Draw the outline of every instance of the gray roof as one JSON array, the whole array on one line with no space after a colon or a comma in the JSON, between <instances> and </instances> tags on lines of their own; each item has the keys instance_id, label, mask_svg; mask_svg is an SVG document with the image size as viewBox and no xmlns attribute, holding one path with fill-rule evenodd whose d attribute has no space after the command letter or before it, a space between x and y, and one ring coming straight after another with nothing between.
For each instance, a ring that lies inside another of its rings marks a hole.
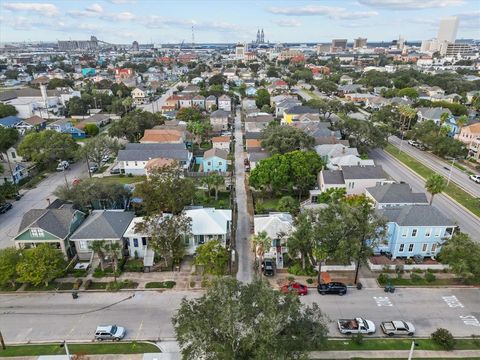
<instances>
[{"instance_id":1,"label":"gray roof","mask_svg":"<svg viewBox=\"0 0 480 360\"><path fill-rule=\"evenodd\" d=\"M264 159L268 158L270 155L266 152L250 152L249 151L248 156L249 161L253 162L257 162Z\"/></svg>"},{"instance_id":2,"label":"gray roof","mask_svg":"<svg viewBox=\"0 0 480 360\"><path fill-rule=\"evenodd\" d=\"M342 168L343 175L344 179L385 179L387 178L381 166L347 166Z\"/></svg>"},{"instance_id":3,"label":"gray roof","mask_svg":"<svg viewBox=\"0 0 480 360\"><path fill-rule=\"evenodd\" d=\"M114 211L103 210L99 211L93 211L91 214L75 232L70 238L72 240L86 240L121 239L132 220L135 216L134 212Z\"/></svg>"},{"instance_id":4,"label":"gray roof","mask_svg":"<svg viewBox=\"0 0 480 360\"><path fill-rule=\"evenodd\" d=\"M308 106L304 106L300 105L298 106L294 106L286 110L287 114L299 114L297 115L304 114L309 114L314 113L312 114L317 114L320 112L316 109L312 108Z\"/></svg>"},{"instance_id":5,"label":"gray roof","mask_svg":"<svg viewBox=\"0 0 480 360\"><path fill-rule=\"evenodd\" d=\"M446 217L438 210L434 207L429 205L409 205L405 206L393 208L388 208L379 210L380 214L386 217L389 221L394 222L401 226L453 226L455 225L454 221Z\"/></svg>"},{"instance_id":6,"label":"gray roof","mask_svg":"<svg viewBox=\"0 0 480 360\"><path fill-rule=\"evenodd\" d=\"M206 158L204 159L209 158L215 156L226 160L228 157L228 152L222 149L214 148L211 149L206 151L205 152L203 157Z\"/></svg>"},{"instance_id":7,"label":"gray roof","mask_svg":"<svg viewBox=\"0 0 480 360\"><path fill-rule=\"evenodd\" d=\"M77 210L70 207L64 207L66 208L54 209L31 209L24 214L19 228L19 234L30 228L39 228L44 230L61 239L65 239L69 234L72 221Z\"/></svg>"},{"instance_id":8,"label":"gray roof","mask_svg":"<svg viewBox=\"0 0 480 360\"><path fill-rule=\"evenodd\" d=\"M262 137L262 132L246 132L244 136L246 140L247 139L261 139Z\"/></svg>"},{"instance_id":9,"label":"gray roof","mask_svg":"<svg viewBox=\"0 0 480 360\"><path fill-rule=\"evenodd\" d=\"M439 120L440 118L443 113L447 113L451 116L452 115L450 110L446 108L438 107L433 108L420 107L418 110L422 116L422 117L433 120Z\"/></svg>"},{"instance_id":10,"label":"gray roof","mask_svg":"<svg viewBox=\"0 0 480 360\"><path fill-rule=\"evenodd\" d=\"M412 190L408 184L385 184L383 185L378 185L374 187L368 188L365 190L379 203L403 203L428 204L426 194L422 193L413 193Z\"/></svg>"},{"instance_id":11,"label":"gray roof","mask_svg":"<svg viewBox=\"0 0 480 360\"><path fill-rule=\"evenodd\" d=\"M210 118L228 118L230 113L227 111L220 109L211 113Z\"/></svg>"},{"instance_id":12,"label":"gray roof","mask_svg":"<svg viewBox=\"0 0 480 360\"><path fill-rule=\"evenodd\" d=\"M323 170L322 172L323 180L325 184L345 184L343 174L341 170Z\"/></svg>"},{"instance_id":13,"label":"gray roof","mask_svg":"<svg viewBox=\"0 0 480 360\"><path fill-rule=\"evenodd\" d=\"M135 143L129 143L124 150L119 150L117 158L118 161L145 161L159 157L181 161L187 161L189 157L189 153L184 143L179 144L147 143L149 144Z\"/></svg>"}]
</instances>

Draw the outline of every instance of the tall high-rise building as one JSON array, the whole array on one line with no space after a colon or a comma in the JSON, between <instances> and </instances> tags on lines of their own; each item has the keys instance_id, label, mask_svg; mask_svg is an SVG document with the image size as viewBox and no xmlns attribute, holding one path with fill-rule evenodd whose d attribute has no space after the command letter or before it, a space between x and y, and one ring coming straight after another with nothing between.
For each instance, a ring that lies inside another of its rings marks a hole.
<instances>
[{"instance_id":1,"label":"tall high-rise building","mask_svg":"<svg viewBox=\"0 0 480 360\"><path fill-rule=\"evenodd\" d=\"M459 23L458 17L447 17L441 19L437 38L440 43L442 42L453 43L455 42Z\"/></svg>"},{"instance_id":2,"label":"tall high-rise building","mask_svg":"<svg viewBox=\"0 0 480 360\"><path fill-rule=\"evenodd\" d=\"M354 43L353 47L354 49L363 48L367 46L367 38L363 38L359 37L360 38L354 39Z\"/></svg>"},{"instance_id":3,"label":"tall high-rise building","mask_svg":"<svg viewBox=\"0 0 480 360\"><path fill-rule=\"evenodd\" d=\"M246 48L245 44L237 44L235 50L235 58L238 60L243 60L245 56Z\"/></svg>"},{"instance_id":4,"label":"tall high-rise building","mask_svg":"<svg viewBox=\"0 0 480 360\"><path fill-rule=\"evenodd\" d=\"M139 50L139 43L137 41L133 41L132 46L132 50L138 52Z\"/></svg>"},{"instance_id":5,"label":"tall high-rise building","mask_svg":"<svg viewBox=\"0 0 480 360\"><path fill-rule=\"evenodd\" d=\"M264 31L262 27L261 34L261 43L264 43L265 41L264 35Z\"/></svg>"},{"instance_id":6,"label":"tall high-rise building","mask_svg":"<svg viewBox=\"0 0 480 360\"><path fill-rule=\"evenodd\" d=\"M346 50L347 46L347 39L333 39L332 42L331 48L331 52L341 52Z\"/></svg>"}]
</instances>

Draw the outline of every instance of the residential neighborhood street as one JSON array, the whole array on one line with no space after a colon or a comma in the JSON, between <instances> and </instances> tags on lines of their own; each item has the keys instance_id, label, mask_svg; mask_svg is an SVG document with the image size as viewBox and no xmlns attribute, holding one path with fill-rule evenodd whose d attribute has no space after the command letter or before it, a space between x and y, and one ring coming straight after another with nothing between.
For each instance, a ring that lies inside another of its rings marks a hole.
<instances>
[{"instance_id":1,"label":"residential neighborhood street","mask_svg":"<svg viewBox=\"0 0 480 360\"><path fill-rule=\"evenodd\" d=\"M237 212L236 245L238 264L237 279L243 282L250 282L252 279L252 253L250 243L250 236L249 215L247 211L247 204L245 182L244 155L243 146L243 137L240 110L236 110L235 123L235 187Z\"/></svg>"},{"instance_id":2,"label":"residential neighborhood street","mask_svg":"<svg viewBox=\"0 0 480 360\"><path fill-rule=\"evenodd\" d=\"M123 292L115 293L81 293L75 301L69 293L0 295L0 318L1 330L7 344L16 342L75 340L91 341L96 325L115 324L126 327L128 340L167 340L175 337L171 320L183 297L194 298L202 294L197 291L149 291ZM477 301L480 296L480 289L466 288L424 288L422 289L399 289L393 294L385 294L383 289L349 289L349 293L342 297L332 295L321 296L313 288L308 295L302 298L302 302L306 304L317 302L324 313L328 316L330 335L334 337L340 336L336 327L337 318L362 317L374 321L378 328L380 321L400 319L412 321L416 328L418 336L427 336L439 327L447 328L456 336L480 335L480 306ZM375 335L383 336L379 328Z\"/></svg>"},{"instance_id":3,"label":"residential neighborhood street","mask_svg":"<svg viewBox=\"0 0 480 360\"><path fill-rule=\"evenodd\" d=\"M184 86L188 84L180 82L175 84L170 88L160 97L156 100L148 104L138 105L137 108L138 109L145 111L154 113L161 112L162 108L162 107L165 103L166 99L172 95L173 95L173 92L177 90L177 86Z\"/></svg>"},{"instance_id":4,"label":"residential neighborhood street","mask_svg":"<svg viewBox=\"0 0 480 360\"><path fill-rule=\"evenodd\" d=\"M395 136L391 136L388 141L397 147L401 147L404 152L413 157L425 165L446 178L450 176L450 180L458 185L473 196L479 198L480 198L480 185L470 180L468 175L454 166L452 165L452 161L446 161L428 152L420 150L408 144L408 143L405 139L401 146L401 140Z\"/></svg>"},{"instance_id":5,"label":"residential neighborhood street","mask_svg":"<svg viewBox=\"0 0 480 360\"><path fill-rule=\"evenodd\" d=\"M475 240L480 241L480 219L464 208L456 202L443 194L439 194L434 197L433 204L441 212L447 217L455 220L460 227L462 232L466 232ZM409 184L415 192L426 192L424 180L414 173L409 169L382 150L377 149L370 152L370 157L375 160L376 164L381 165L386 172L396 181L403 181Z\"/></svg>"},{"instance_id":6,"label":"residential neighborhood street","mask_svg":"<svg viewBox=\"0 0 480 360\"><path fill-rule=\"evenodd\" d=\"M31 209L46 208L49 204L47 199L54 201L56 197L52 195L54 191L59 185L65 185L65 177L69 185L74 179L83 178L88 176L88 170L85 162L78 162L71 165L69 170L64 173L60 172L50 174L47 178L40 182L35 188L28 190L25 194L19 201L15 201L11 210L3 214L0 214L0 248L14 246L11 240L17 233L21 221L24 214Z\"/></svg>"}]
</instances>

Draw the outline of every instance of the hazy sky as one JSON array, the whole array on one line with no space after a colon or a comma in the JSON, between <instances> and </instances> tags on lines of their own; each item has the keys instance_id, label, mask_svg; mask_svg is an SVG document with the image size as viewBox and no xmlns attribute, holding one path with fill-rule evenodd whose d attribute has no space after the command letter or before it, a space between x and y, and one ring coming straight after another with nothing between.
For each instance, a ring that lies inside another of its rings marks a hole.
<instances>
[{"instance_id":1,"label":"hazy sky","mask_svg":"<svg viewBox=\"0 0 480 360\"><path fill-rule=\"evenodd\" d=\"M346 38L350 41L356 37L367 37L370 41L391 40L401 35L408 40L420 40L436 37L440 17L456 15L460 17L460 24L457 38L480 38L480 0L328 0L306 1L234 1L220 0L212 1L190 0L114 0L80 1L70 0L37 2L0 0L0 42L10 41L87 39L91 34L106 42L129 43L135 40L144 43L192 42L191 26L194 25L195 42L223 42L250 41L254 39L258 28L264 28L265 39L274 42L320 42L329 41L333 38Z\"/></svg>"}]
</instances>

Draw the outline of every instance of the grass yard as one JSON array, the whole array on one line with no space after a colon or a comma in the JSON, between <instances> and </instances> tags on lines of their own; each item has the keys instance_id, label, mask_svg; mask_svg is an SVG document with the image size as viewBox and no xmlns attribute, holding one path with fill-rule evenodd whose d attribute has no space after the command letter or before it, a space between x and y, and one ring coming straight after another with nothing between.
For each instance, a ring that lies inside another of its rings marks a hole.
<instances>
[{"instance_id":1,"label":"grass yard","mask_svg":"<svg viewBox=\"0 0 480 360\"><path fill-rule=\"evenodd\" d=\"M169 289L173 288L176 284L176 282L174 281L166 281L162 282L150 282L145 285L145 288L151 289L158 288L164 288Z\"/></svg>"},{"instance_id":2,"label":"grass yard","mask_svg":"<svg viewBox=\"0 0 480 360\"><path fill-rule=\"evenodd\" d=\"M137 342L116 342L114 343L108 343L76 344L69 344L68 347L71 354L80 354L80 353L89 355L100 354L127 354L150 353L159 353L160 351L155 345L147 343ZM27 356L52 355L65 355L65 349L60 347L59 344L43 344L41 345L27 345L7 346L6 350L0 349L0 357Z\"/></svg>"},{"instance_id":3,"label":"grass yard","mask_svg":"<svg viewBox=\"0 0 480 360\"><path fill-rule=\"evenodd\" d=\"M480 216L480 200L475 198L463 190L453 182L450 183L444 192L477 216ZM404 164L425 179L432 175L437 173L405 153L400 151L393 145L389 144L385 149L388 153Z\"/></svg>"},{"instance_id":4,"label":"grass yard","mask_svg":"<svg viewBox=\"0 0 480 360\"><path fill-rule=\"evenodd\" d=\"M36 286L29 284L23 289L26 291L50 291L58 289L62 285L59 283L55 282L51 282L47 285L49 286L46 286L43 284ZM74 284L70 283L70 290L72 287L73 285Z\"/></svg>"},{"instance_id":5,"label":"grass yard","mask_svg":"<svg viewBox=\"0 0 480 360\"><path fill-rule=\"evenodd\" d=\"M109 184L127 184L138 183L144 181L146 178L146 176L106 176L102 178L95 178L102 182Z\"/></svg>"},{"instance_id":6,"label":"grass yard","mask_svg":"<svg viewBox=\"0 0 480 360\"><path fill-rule=\"evenodd\" d=\"M409 286L413 287L417 286L421 287L430 286L444 286L459 285L463 285L458 279L454 278L448 278L436 279L430 282L427 281L423 278L417 280L413 280L409 278L402 278L392 277L387 281L379 281L380 285L385 285L388 283L399 286Z\"/></svg>"},{"instance_id":7,"label":"grass yard","mask_svg":"<svg viewBox=\"0 0 480 360\"><path fill-rule=\"evenodd\" d=\"M218 200L215 200L214 191L212 188L210 197L207 195L205 190L197 190L195 195L194 202L195 205L201 205L205 207L213 207L223 209L228 209L231 207L230 196L230 191L218 191Z\"/></svg>"},{"instance_id":8,"label":"grass yard","mask_svg":"<svg viewBox=\"0 0 480 360\"><path fill-rule=\"evenodd\" d=\"M365 338L364 342L360 345L349 339L341 340L329 340L326 348L321 350L347 351L358 350L409 350L412 343L412 338L402 338L392 339L388 338L382 339L371 339ZM480 349L480 338L475 339L457 339L455 349L457 350ZM419 350L445 350L431 339L414 339L417 344L416 349Z\"/></svg>"}]
</instances>

